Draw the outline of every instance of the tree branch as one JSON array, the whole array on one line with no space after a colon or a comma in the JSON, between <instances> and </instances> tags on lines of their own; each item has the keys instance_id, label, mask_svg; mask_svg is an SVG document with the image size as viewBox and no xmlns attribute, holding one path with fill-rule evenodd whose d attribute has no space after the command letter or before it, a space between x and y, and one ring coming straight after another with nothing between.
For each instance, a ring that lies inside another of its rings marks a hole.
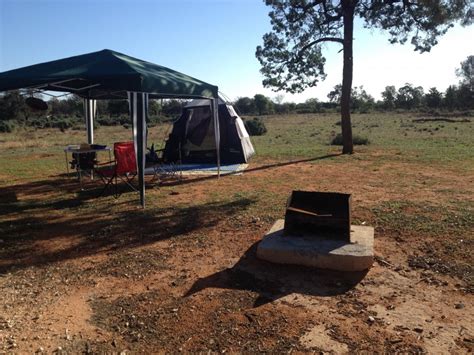
<instances>
[{"instance_id":1,"label":"tree branch","mask_svg":"<svg viewBox=\"0 0 474 355\"><path fill-rule=\"evenodd\" d=\"M333 15L329 14L329 11L331 10L328 10L326 2L323 2L322 5L325 17L326 17L326 23L329 23L333 21L336 21L342 18L342 13L338 12L337 12L338 14L337 15Z\"/></svg>"},{"instance_id":2,"label":"tree branch","mask_svg":"<svg viewBox=\"0 0 474 355\"><path fill-rule=\"evenodd\" d=\"M367 6L364 2L362 5L365 9L367 11L373 11L379 9L383 6L388 5L393 5L399 3L405 3L405 1L406 0L385 0L382 2L376 2L378 1L372 2L370 6ZM407 4L404 4L404 5L405 6Z\"/></svg>"},{"instance_id":3,"label":"tree branch","mask_svg":"<svg viewBox=\"0 0 474 355\"><path fill-rule=\"evenodd\" d=\"M306 6L294 5L295 9L296 8L302 9L304 13L305 12L307 11L311 8L315 6L327 2L324 0L317 0L312 2L311 2L305 5Z\"/></svg>"},{"instance_id":4,"label":"tree branch","mask_svg":"<svg viewBox=\"0 0 474 355\"><path fill-rule=\"evenodd\" d=\"M323 42L336 42L341 44L345 43L344 42L342 38L334 37L322 37L307 44L300 49L298 53L298 56L301 57L304 51L309 48L316 44Z\"/></svg>"},{"instance_id":5,"label":"tree branch","mask_svg":"<svg viewBox=\"0 0 474 355\"><path fill-rule=\"evenodd\" d=\"M336 11L338 10L331 9L337 12L337 15L332 15L328 12L330 12L327 7L327 0L317 0L304 5L306 6L297 5L293 5L293 8L296 9L302 10L302 12L297 18L292 21L289 21L288 17L284 10L283 11L285 15L285 17L288 22L296 22L302 20L307 13L310 9L316 7L317 5L321 5L322 6L324 15L326 19L323 23L330 23L330 22L339 20L342 16L343 15Z\"/></svg>"}]
</instances>

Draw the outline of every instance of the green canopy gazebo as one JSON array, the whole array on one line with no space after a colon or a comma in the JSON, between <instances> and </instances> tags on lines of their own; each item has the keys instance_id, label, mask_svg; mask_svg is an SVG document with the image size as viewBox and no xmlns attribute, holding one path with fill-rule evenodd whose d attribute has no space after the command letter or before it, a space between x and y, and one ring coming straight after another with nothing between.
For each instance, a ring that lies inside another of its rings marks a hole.
<instances>
[{"instance_id":1,"label":"green canopy gazebo","mask_svg":"<svg viewBox=\"0 0 474 355\"><path fill-rule=\"evenodd\" d=\"M0 73L0 91L24 89L40 92L55 91L73 93L83 98L88 144L94 144L93 124L96 100L105 99L128 99L133 130L141 205L145 207L145 187L144 178L145 170L146 126L149 99L170 98L199 98L211 100L213 116L217 154L218 176L220 172L220 160L219 147L220 143L218 111L218 87L165 67L138 59L112 50L105 49L100 51L29 66Z\"/></svg>"}]
</instances>

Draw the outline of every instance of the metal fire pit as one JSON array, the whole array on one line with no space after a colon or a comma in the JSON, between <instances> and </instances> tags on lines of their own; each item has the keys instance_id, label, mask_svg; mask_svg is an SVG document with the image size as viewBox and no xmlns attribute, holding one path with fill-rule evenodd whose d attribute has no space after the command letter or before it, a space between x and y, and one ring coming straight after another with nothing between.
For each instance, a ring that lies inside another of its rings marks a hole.
<instances>
[{"instance_id":1,"label":"metal fire pit","mask_svg":"<svg viewBox=\"0 0 474 355\"><path fill-rule=\"evenodd\" d=\"M325 192L293 191L288 201L285 217L285 223L284 230L286 235L298 235L303 234L317 238L327 238L347 241L350 242L350 233L351 219L350 214L351 194Z\"/></svg>"}]
</instances>

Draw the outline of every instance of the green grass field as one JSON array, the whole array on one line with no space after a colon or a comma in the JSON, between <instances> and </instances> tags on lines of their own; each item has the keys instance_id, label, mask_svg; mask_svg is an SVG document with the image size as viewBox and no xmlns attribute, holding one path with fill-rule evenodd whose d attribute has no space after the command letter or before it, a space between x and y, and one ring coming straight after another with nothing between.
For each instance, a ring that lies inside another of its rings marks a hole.
<instances>
[{"instance_id":1,"label":"green grass field","mask_svg":"<svg viewBox=\"0 0 474 355\"><path fill-rule=\"evenodd\" d=\"M370 145L356 147L356 153L379 152L381 163L385 159L434 165L451 166L462 169L470 169L474 164L474 153L472 142L474 131L474 122L412 122L424 116L413 114L384 113L386 114L354 114L352 120L354 134L369 139ZM339 116L335 114L321 115L291 115L265 116L263 119L268 129L268 134L252 138L257 154L254 160L285 160L301 158L310 158L340 151L339 147L330 146L329 143L334 135L340 132ZM0 146L2 150L0 157L0 167L3 175L2 184L20 180L34 178L36 174L61 172L64 158L60 152L65 145L85 142L85 132L69 130L64 132L54 129L34 130L29 128L10 134L0 134ZM116 141L131 139L131 131L122 127L102 127L96 130L96 142L103 144L111 144ZM150 129L149 142L153 142L159 147L163 147L165 138L170 131L170 124L156 126ZM41 159L30 158L39 154ZM342 163L346 159L339 159Z\"/></svg>"},{"instance_id":2,"label":"green grass field","mask_svg":"<svg viewBox=\"0 0 474 355\"><path fill-rule=\"evenodd\" d=\"M474 154L472 147L473 122L461 123L435 122L415 123L412 119L419 119L419 115L389 113L387 114L363 114L353 115L352 119L354 135L365 137L369 139L371 144L367 147L360 147L356 150L360 152L383 150L392 155L400 155L404 161L418 161L428 163L466 161L473 162ZM264 119L270 131L265 136L253 138L259 155L271 158L294 157L310 157L320 153L326 153L329 149L328 144L333 136L340 131L339 116L335 114L321 115L271 116Z\"/></svg>"}]
</instances>

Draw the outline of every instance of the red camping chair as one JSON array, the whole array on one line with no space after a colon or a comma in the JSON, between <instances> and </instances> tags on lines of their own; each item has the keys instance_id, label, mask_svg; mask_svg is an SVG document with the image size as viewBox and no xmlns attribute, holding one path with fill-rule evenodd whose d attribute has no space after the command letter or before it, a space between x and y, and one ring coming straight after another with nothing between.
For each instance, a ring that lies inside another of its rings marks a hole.
<instances>
[{"instance_id":1,"label":"red camping chair","mask_svg":"<svg viewBox=\"0 0 474 355\"><path fill-rule=\"evenodd\" d=\"M137 174L137 169L135 151L133 142L116 142L114 145L114 154L115 162L104 163L110 165L96 170L97 173L101 178L105 185L101 195L103 195L110 185L114 185L115 195L117 198L120 194L118 192L118 180L120 179L134 191L138 191L131 183Z\"/></svg>"}]
</instances>

